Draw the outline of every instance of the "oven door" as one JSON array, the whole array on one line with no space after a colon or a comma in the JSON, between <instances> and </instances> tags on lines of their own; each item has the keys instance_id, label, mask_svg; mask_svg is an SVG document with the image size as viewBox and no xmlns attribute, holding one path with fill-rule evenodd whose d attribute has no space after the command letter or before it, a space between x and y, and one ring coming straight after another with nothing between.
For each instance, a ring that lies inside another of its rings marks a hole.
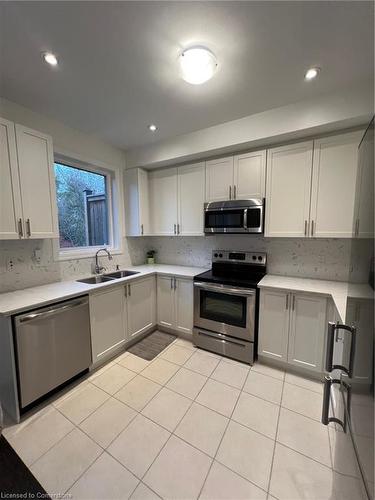
<instances>
[{"instance_id":1,"label":"oven door","mask_svg":"<svg viewBox=\"0 0 375 500\"><path fill-rule=\"evenodd\" d=\"M254 341L255 316L256 290L217 284L201 282L194 282L194 326L249 341Z\"/></svg>"},{"instance_id":2,"label":"oven door","mask_svg":"<svg viewBox=\"0 0 375 500\"><path fill-rule=\"evenodd\" d=\"M246 220L247 210L242 208L231 209L205 210L205 233L236 233L247 232L247 222Z\"/></svg>"}]
</instances>

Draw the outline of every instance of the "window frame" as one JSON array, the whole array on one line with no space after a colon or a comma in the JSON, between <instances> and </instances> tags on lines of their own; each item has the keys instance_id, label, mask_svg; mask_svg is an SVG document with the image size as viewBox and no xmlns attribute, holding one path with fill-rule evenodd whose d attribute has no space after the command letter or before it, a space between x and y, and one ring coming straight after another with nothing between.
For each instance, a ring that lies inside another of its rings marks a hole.
<instances>
[{"instance_id":1,"label":"window frame","mask_svg":"<svg viewBox=\"0 0 375 500\"><path fill-rule=\"evenodd\" d=\"M60 248L60 236L53 240L53 253L55 261L60 261L80 259L94 257L97 251L101 248L107 248L114 255L123 253L124 223L122 206L124 206L123 199L122 174L122 169L97 160L84 159L79 155L60 150L54 152L54 163L59 163L90 172L100 174L106 176L107 203L108 217L108 229L109 245L76 247ZM56 206L57 213L58 215L58 206Z\"/></svg>"}]
</instances>

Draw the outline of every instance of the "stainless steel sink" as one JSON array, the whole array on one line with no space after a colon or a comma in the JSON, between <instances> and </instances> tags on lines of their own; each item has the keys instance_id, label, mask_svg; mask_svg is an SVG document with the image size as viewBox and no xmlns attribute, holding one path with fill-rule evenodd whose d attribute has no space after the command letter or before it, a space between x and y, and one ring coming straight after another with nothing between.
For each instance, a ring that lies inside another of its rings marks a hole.
<instances>
[{"instance_id":1,"label":"stainless steel sink","mask_svg":"<svg viewBox=\"0 0 375 500\"><path fill-rule=\"evenodd\" d=\"M89 284L99 284L105 282L109 282L115 280L115 278L113 277L101 275L97 275L99 276L93 276L88 278L76 280L78 282Z\"/></svg>"},{"instance_id":2,"label":"stainless steel sink","mask_svg":"<svg viewBox=\"0 0 375 500\"><path fill-rule=\"evenodd\" d=\"M113 279L117 279L126 277L131 276L137 274L139 274L139 272L135 271L124 270L120 270L114 272L105 274L104 276L109 277Z\"/></svg>"}]
</instances>

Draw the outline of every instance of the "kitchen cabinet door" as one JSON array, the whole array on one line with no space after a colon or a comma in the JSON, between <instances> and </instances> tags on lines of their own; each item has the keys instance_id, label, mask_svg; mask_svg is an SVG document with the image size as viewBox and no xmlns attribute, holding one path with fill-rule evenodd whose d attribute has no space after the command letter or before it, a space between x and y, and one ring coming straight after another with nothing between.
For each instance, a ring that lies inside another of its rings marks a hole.
<instances>
[{"instance_id":1,"label":"kitchen cabinet door","mask_svg":"<svg viewBox=\"0 0 375 500\"><path fill-rule=\"evenodd\" d=\"M374 238L374 156L373 141L369 140L369 134L366 134L359 150L359 155L357 179L357 185L355 205L354 236L358 238Z\"/></svg>"},{"instance_id":2,"label":"kitchen cabinet door","mask_svg":"<svg viewBox=\"0 0 375 500\"><path fill-rule=\"evenodd\" d=\"M235 156L234 157L234 198L239 199L264 198L265 194L266 155L266 151L258 151Z\"/></svg>"},{"instance_id":3,"label":"kitchen cabinet door","mask_svg":"<svg viewBox=\"0 0 375 500\"><path fill-rule=\"evenodd\" d=\"M91 336L93 363L97 362L106 357L121 346L127 339L126 321L125 292L124 287L120 286L111 290L90 294L89 298L90 310Z\"/></svg>"},{"instance_id":4,"label":"kitchen cabinet door","mask_svg":"<svg viewBox=\"0 0 375 500\"><path fill-rule=\"evenodd\" d=\"M128 339L130 340L146 331L150 328L155 325L156 288L155 277L151 276L135 281L131 281L127 286L127 306L128 328Z\"/></svg>"},{"instance_id":5,"label":"kitchen cabinet door","mask_svg":"<svg viewBox=\"0 0 375 500\"><path fill-rule=\"evenodd\" d=\"M162 326L169 328L174 328L175 322L174 290L174 278L171 276L157 276L157 323Z\"/></svg>"},{"instance_id":6,"label":"kitchen cabinet door","mask_svg":"<svg viewBox=\"0 0 375 500\"><path fill-rule=\"evenodd\" d=\"M206 201L210 202L228 200L232 198L233 194L233 156L207 161L206 164Z\"/></svg>"},{"instance_id":7,"label":"kitchen cabinet door","mask_svg":"<svg viewBox=\"0 0 375 500\"><path fill-rule=\"evenodd\" d=\"M53 147L51 137L20 125L16 124L15 128L22 203L26 237L33 238L53 238L58 237L57 214L57 209L55 189L55 180L53 168Z\"/></svg>"},{"instance_id":8,"label":"kitchen cabinet door","mask_svg":"<svg viewBox=\"0 0 375 500\"><path fill-rule=\"evenodd\" d=\"M183 333L192 334L193 324L193 281L190 279L176 278L175 301L175 329Z\"/></svg>"},{"instance_id":9,"label":"kitchen cabinet door","mask_svg":"<svg viewBox=\"0 0 375 500\"><path fill-rule=\"evenodd\" d=\"M310 236L319 237L351 238L353 233L353 224L355 197L355 191L358 163L358 147L361 137L360 133L356 132L322 139L314 140L313 170L312 183Z\"/></svg>"},{"instance_id":10,"label":"kitchen cabinet door","mask_svg":"<svg viewBox=\"0 0 375 500\"><path fill-rule=\"evenodd\" d=\"M178 234L185 236L195 236L204 235L203 224L203 215L205 196L205 166L203 162L197 164L189 165L178 168Z\"/></svg>"},{"instance_id":11,"label":"kitchen cabinet door","mask_svg":"<svg viewBox=\"0 0 375 500\"><path fill-rule=\"evenodd\" d=\"M150 218L150 223L151 229L150 233L156 235L177 235L177 168L169 168L166 169L149 172Z\"/></svg>"},{"instance_id":12,"label":"kitchen cabinet door","mask_svg":"<svg viewBox=\"0 0 375 500\"><path fill-rule=\"evenodd\" d=\"M284 291L269 289L262 289L260 292L259 331L258 346L258 353L259 355L286 362L287 361L288 345L289 319L290 293Z\"/></svg>"},{"instance_id":13,"label":"kitchen cabinet door","mask_svg":"<svg viewBox=\"0 0 375 500\"><path fill-rule=\"evenodd\" d=\"M4 119L0 118L0 211L0 239L17 239L22 237L22 211L20 191L18 168L14 124Z\"/></svg>"},{"instance_id":14,"label":"kitchen cabinet door","mask_svg":"<svg viewBox=\"0 0 375 500\"><path fill-rule=\"evenodd\" d=\"M266 215L265 232L265 237L303 237L308 235L308 228L310 205L313 142L309 141L271 149L267 153L266 205L265 210Z\"/></svg>"},{"instance_id":15,"label":"kitchen cabinet door","mask_svg":"<svg viewBox=\"0 0 375 500\"><path fill-rule=\"evenodd\" d=\"M325 344L325 332L327 327L326 323L327 299L313 294L293 294L291 302L291 313L288 354L288 363L300 367L318 372L322 372L323 368L323 356Z\"/></svg>"},{"instance_id":16,"label":"kitchen cabinet door","mask_svg":"<svg viewBox=\"0 0 375 500\"><path fill-rule=\"evenodd\" d=\"M140 168L136 168L125 171L124 178L125 213L126 236L137 236L148 235L150 232L149 215L149 200L148 177L148 172Z\"/></svg>"}]
</instances>

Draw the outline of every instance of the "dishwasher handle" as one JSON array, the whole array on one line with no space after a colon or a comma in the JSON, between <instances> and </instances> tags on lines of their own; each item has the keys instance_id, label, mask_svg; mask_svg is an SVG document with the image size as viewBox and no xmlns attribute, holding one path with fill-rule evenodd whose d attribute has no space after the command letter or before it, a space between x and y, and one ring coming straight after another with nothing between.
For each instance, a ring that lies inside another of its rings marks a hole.
<instances>
[{"instance_id":1,"label":"dishwasher handle","mask_svg":"<svg viewBox=\"0 0 375 500\"><path fill-rule=\"evenodd\" d=\"M55 314L84 305L88 303L88 299L84 298L76 301L71 301L68 303L58 305L40 312L36 312L28 314L17 319L19 323L23 323L38 319L42 319L51 315Z\"/></svg>"}]
</instances>

